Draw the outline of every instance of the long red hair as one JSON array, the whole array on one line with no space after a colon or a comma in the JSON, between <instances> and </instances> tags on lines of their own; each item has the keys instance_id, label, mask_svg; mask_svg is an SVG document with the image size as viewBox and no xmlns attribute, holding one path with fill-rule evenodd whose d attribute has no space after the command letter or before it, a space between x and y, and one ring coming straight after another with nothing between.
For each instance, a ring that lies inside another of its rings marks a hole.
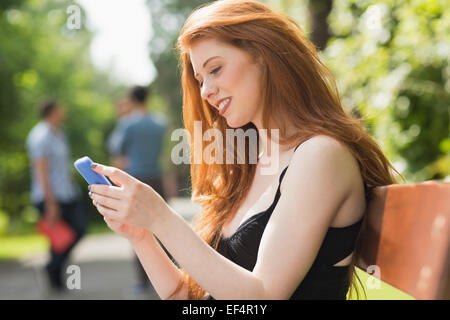
<instances>
[{"instance_id":1,"label":"long red hair","mask_svg":"<svg viewBox=\"0 0 450 320\"><path fill-rule=\"evenodd\" d=\"M262 58L262 75L260 85L261 89L263 114L263 126L270 133L270 119L277 119L280 144L293 147L316 135L328 135L339 141L349 149L359 164L360 171L368 193L375 187L394 183L393 168L376 143L366 132L358 119L354 118L343 109L333 76L321 61L315 47L305 36L301 28L295 20L282 12L278 12L259 2L248 0L223 0L201 6L190 15L180 33L177 44L182 72L183 104L183 122L193 140L194 134L194 121L201 121L203 134L206 130L214 128L221 130L224 136L228 126L225 119L219 115L214 107L201 98L200 90L194 75L189 54L189 49L194 41L206 37L223 41L245 51L255 59ZM233 164L208 163L194 164L193 159L195 153L193 141L191 141L191 166L192 200L202 204L202 210L195 218L193 222L196 231L207 243L216 249L223 225L233 217L246 196L254 178L256 166L245 161L242 165L236 160L247 155L238 154L238 148L234 147ZM184 283L188 284L189 299L201 299L206 292L184 271ZM349 274L352 283L357 254L354 255ZM287 136L287 126L299 128L293 135ZM255 127L250 123L241 128L245 130ZM224 155L229 150L225 145ZM206 143L202 140L202 151Z\"/></svg>"}]
</instances>

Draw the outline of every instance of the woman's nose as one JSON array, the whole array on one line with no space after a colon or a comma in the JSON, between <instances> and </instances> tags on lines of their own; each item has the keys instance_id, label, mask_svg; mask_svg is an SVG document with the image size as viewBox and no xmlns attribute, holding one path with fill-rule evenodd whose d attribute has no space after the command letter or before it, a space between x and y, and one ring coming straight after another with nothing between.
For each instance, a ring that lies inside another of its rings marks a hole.
<instances>
[{"instance_id":1,"label":"woman's nose","mask_svg":"<svg viewBox=\"0 0 450 320\"><path fill-rule=\"evenodd\" d=\"M212 99L211 98L212 96L217 93L217 88L213 83L205 81L202 86L201 91L201 95L204 100Z\"/></svg>"}]
</instances>

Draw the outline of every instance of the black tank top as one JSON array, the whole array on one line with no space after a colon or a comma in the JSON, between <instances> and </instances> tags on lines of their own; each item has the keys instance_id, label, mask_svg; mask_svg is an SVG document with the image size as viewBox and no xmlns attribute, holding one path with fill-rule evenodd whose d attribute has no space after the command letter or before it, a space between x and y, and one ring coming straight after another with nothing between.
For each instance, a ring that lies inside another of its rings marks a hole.
<instances>
[{"instance_id":1,"label":"black tank top","mask_svg":"<svg viewBox=\"0 0 450 320\"><path fill-rule=\"evenodd\" d=\"M332 266L347 257L354 251L355 246L355 242L359 232L363 218L357 222L349 226L337 228L330 226L316 257L310 269L289 300L300 300L307 299L311 300L326 299L345 300L350 283L349 278L349 266ZM217 251L225 257L248 270L252 271L256 263L259 246L264 230L275 207L280 197L280 184L288 167L287 165L280 175L278 188L274 200L268 209L252 216L239 226L235 233L231 236L227 238L221 237L218 244ZM207 300L214 300L213 296L209 295Z\"/></svg>"}]
</instances>

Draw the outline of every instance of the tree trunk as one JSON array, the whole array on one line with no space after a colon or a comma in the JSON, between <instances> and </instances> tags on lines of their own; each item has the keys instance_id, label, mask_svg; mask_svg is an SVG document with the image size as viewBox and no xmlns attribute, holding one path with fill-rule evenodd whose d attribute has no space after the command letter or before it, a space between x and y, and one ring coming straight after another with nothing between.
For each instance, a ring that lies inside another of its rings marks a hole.
<instances>
[{"instance_id":1,"label":"tree trunk","mask_svg":"<svg viewBox=\"0 0 450 320\"><path fill-rule=\"evenodd\" d=\"M328 40L331 36L330 32L328 27L327 18L332 8L332 0L310 0L308 6L311 18L311 40L316 46L319 50L323 50L326 45Z\"/></svg>"}]
</instances>

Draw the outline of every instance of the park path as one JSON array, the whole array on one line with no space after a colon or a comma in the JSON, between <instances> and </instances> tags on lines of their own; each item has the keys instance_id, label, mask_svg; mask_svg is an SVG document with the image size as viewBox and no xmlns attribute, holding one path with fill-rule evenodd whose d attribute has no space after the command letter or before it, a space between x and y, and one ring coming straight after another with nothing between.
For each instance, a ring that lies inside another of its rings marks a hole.
<instances>
[{"instance_id":1,"label":"park path","mask_svg":"<svg viewBox=\"0 0 450 320\"><path fill-rule=\"evenodd\" d=\"M160 299L152 287L143 294L130 294L130 286L136 283L137 279L134 260L134 254L127 240L111 232L102 234L89 235L84 237L72 252L69 264L79 266L80 274L80 289L67 290L63 293L54 293L48 290L45 275L43 269L48 258L48 253L41 253L27 256L15 261L0 262L0 299L48 299L52 300L65 299L99 299L103 300L116 299L148 299L155 300ZM169 200L169 204L174 210L182 215L187 221L191 220L194 214L200 211L200 206L191 203L190 198L174 198Z\"/></svg>"}]
</instances>

